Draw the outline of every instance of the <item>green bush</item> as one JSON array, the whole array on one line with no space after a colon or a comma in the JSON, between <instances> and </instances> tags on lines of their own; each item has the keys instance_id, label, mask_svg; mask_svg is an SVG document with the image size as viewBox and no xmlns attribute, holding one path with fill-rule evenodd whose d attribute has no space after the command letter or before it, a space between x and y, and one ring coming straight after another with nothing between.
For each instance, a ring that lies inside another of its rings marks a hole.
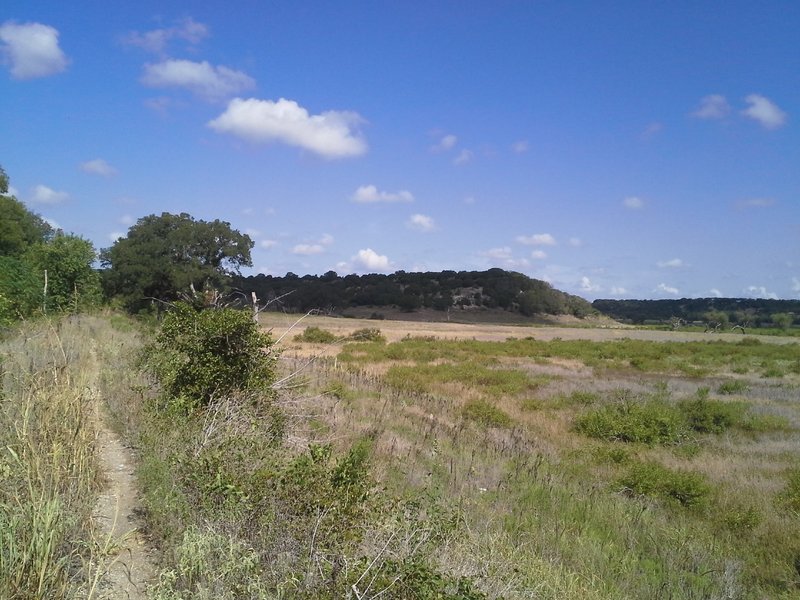
<instances>
[{"instance_id":1,"label":"green bush","mask_svg":"<svg viewBox=\"0 0 800 600\"><path fill-rule=\"evenodd\" d=\"M685 419L676 408L662 401L651 401L639 402L628 400L603 406L585 413L576 420L574 429L590 437L611 441L636 442L650 445L677 443L687 438L688 434Z\"/></svg>"},{"instance_id":2,"label":"green bush","mask_svg":"<svg viewBox=\"0 0 800 600\"><path fill-rule=\"evenodd\" d=\"M637 463L631 466L626 474L621 478L620 483L625 489L636 494L676 501L680 504L687 507L700 507L706 504L712 488L701 474L688 471L674 471L654 462L646 463Z\"/></svg>"},{"instance_id":3,"label":"green bush","mask_svg":"<svg viewBox=\"0 0 800 600\"><path fill-rule=\"evenodd\" d=\"M744 402L726 402L706 398L708 393L702 393L708 388L703 388L698 393L696 397L680 401L678 406L685 416L689 427L695 431L702 433L720 433L738 425L743 422L747 406Z\"/></svg>"},{"instance_id":4,"label":"green bush","mask_svg":"<svg viewBox=\"0 0 800 600\"><path fill-rule=\"evenodd\" d=\"M800 468L794 468L787 473L786 478L787 482L785 488L779 495L779 500L782 505L795 513L800 514Z\"/></svg>"},{"instance_id":5,"label":"green bush","mask_svg":"<svg viewBox=\"0 0 800 600\"><path fill-rule=\"evenodd\" d=\"M486 427L498 427L502 428L509 427L513 424L513 420L507 413L483 400L475 400L467 403L463 408L462 413L464 417Z\"/></svg>"},{"instance_id":6,"label":"green bush","mask_svg":"<svg viewBox=\"0 0 800 600\"><path fill-rule=\"evenodd\" d=\"M329 344L334 342L338 339L333 333L315 326L310 326L305 329L303 333L295 336L293 340L301 342Z\"/></svg>"},{"instance_id":7,"label":"green bush","mask_svg":"<svg viewBox=\"0 0 800 600\"><path fill-rule=\"evenodd\" d=\"M733 380L724 382L718 387L717 392L722 395L731 395L743 393L749 390L749 385L745 382L741 380Z\"/></svg>"},{"instance_id":8,"label":"green bush","mask_svg":"<svg viewBox=\"0 0 800 600\"><path fill-rule=\"evenodd\" d=\"M231 309L198 310L185 303L177 303L167 314L153 342L145 349L143 366L159 383L169 405L190 408L208 404L212 397L229 393L235 390L267 390L274 379L275 357L270 336L261 332L248 313Z\"/></svg>"}]
</instances>

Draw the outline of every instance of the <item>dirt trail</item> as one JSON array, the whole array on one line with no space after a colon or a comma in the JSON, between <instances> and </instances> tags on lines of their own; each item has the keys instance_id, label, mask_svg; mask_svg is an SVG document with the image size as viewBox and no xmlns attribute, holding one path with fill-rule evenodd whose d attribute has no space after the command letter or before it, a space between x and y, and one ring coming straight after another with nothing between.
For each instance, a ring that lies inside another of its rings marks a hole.
<instances>
[{"instance_id":1,"label":"dirt trail","mask_svg":"<svg viewBox=\"0 0 800 600\"><path fill-rule=\"evenodd\" d=\"M99 497L93 515L99 530L103 532L105 540L110 534L113 545L108 559L110 564L98 597L104 599L127 599L134 600L145 599L147 584L153 580L157 571L149 549L138 528L140 519L137 513L139 504L132 451L125 447L117 435L107 427L102 415L98 415L98 450L103 471L107 479L107 487Z\"/></svg>"}]
</instances>

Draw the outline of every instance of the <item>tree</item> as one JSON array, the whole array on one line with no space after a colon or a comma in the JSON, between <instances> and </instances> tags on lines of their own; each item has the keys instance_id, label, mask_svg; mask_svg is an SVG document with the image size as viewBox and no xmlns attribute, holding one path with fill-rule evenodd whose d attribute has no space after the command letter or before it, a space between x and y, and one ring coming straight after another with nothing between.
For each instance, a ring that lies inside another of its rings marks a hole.
<instances>
[{"instance_id":1,"label":"tree","mask_svg":"<svg viewBox=\"0 0 800 600\"><path fill-rule=\"evenodd\" d=\"M89 241L77 236L60 233L47 243L39 243L29 248L24 257L26 263L33 267L39 280L42 305L49 311L80 310L99 303L102 297L102 291L99 275L92 265L97 257L94 247Z\"/></svg>"},{"instance_id":2,"label":"tree","mask_svg":"<svg viewBox=\"0 0 800 600\"><path fill-rule=\"evenodd\" d=\"M792 326L794 319L793 315L786 313L775 313L771 315L771 320L774 325L780 329L784 331L788 330Z\"/></svg>"},{"instance_id":3,"label":"tree","mask_svg":"<svg viewBox=\"0 0 800 600\"><path fill-rule=\"evenodd\" d=\"M15 197L8 194L9 188L9 179L0 165L0 256L21 256L31 245L49 240L53 234L53 228L38 215L30 211L19 201Z\"/></svg>"},{"instance_id":4,"label":"tree","mask_svg":"<svg viewBox=\"0 0 800 600\"><path fill-rule=\"evenodd\" d=\"M239 273L240 267L252 265L250 252L254 244L250 237L231 228L229 223L217 220L210 222L195 219L186 213L178 215L164 213L141 218L130 229L126 237L118 239L113 246L102 251L101 262L108 269L103 273L106 292L111 296L118 296L129 309L135 311L143 308L153 299L168 301L175 300L192 286L199 290L205 287L225 288L230 276Z\"/></svg>"}]
</instances>

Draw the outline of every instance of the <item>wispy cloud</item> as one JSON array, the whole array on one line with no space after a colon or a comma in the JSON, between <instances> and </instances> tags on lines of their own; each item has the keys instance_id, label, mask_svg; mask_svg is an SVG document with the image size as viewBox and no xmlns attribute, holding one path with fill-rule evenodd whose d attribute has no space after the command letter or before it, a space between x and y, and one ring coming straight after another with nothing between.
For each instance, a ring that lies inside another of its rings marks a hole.
<instances>
[{"instance_id":1,"label":"wispy cloud","mask_svg":"<svg viewBox=\"0 0 800 600\"><path fill-rule=\"evenodd\" d=\"M526 140L521 140L514 142L511 146L512 151L518 154L526 153L529 149L529 142Z\"/></svg>"},{"instance_id":2,"label":"wispy cloud","mask_svg":"<svg viewBox=\"0 0 800 600\"><path fill-rule=\"evenodd\" d=\"M80 163L80 169L86 173L98 175L105 177L110 177L117 174L117 170L106 161L99 158Z\"/></svg>"},{"instance_id":3,"label":"wispy cloud","mask_svg":"<svg viewBox=\"0 0 800 600\"><path fill-rule=\"evenodd\" d=\"M231 100L224 114L209 122L208 126L219 133L226 133L253 142L277 142L306 149L328 159L342 158L363 155L367 150L367 145L357 128L364 121L357 113L342 111L328 111L313 116L295 101L281 98L277 101L235 98Z\"/></svg>"},{"instance_id":4,"label":"wispy cloud","mask_svg":"<svg viewBox=\"0 0 800 600\"><path fill-rule=\"evenodd\" d=\"M366 204L375 203L404 203L413 202L414 198L410 191L404 190L393 192L381 191L374 185L362 185L356 190L352 197L353 202Z\"/></svg>"},{"instance_id":5,"label":"wispy cloud","mask_svg":"<svg viewBox=\"0 0 800 600\"><path fill-rule=\"evenodd\" d=\"M645 201L639 197L634 196L630 196L623 199L623 206L631 210L638 210L642 209L645 205Z\"/></svg>"},{"instance_id":6,"label":"wispy cloud","mask_svg":"<svg viewBox=\"0 0 800 600\"><path fill-rule=\"evenodd\" d=\"M601 286L591 282L590 278L586 276L582 276L580 282L580 288L582 292L591 293L598 292L602 290Z\"/></svg>"},{"instance_id":7,"label":"wispy cloud","mask_svg":"<svg viewBox=\"0 0 800 600\"><path fill-rule=\"evenodd\" d=\"M610 294L614 296L622 296L627 294L628 293L626 288L619 286L612 286L611 291L610 289Z\"/></svg>"},{"instance_id":8,"label":"wispy cloud","mask_svg":"<svg viewBox=\"0 0 800 600\"><path fill-rule=\"evenodd\" d=\"M667 260L657 262L657 266L660 268L680 268L685 266L683 261L679 258L675 258Z\"/></svg>"},{"instance_id":9,"label":"wispy cloud","mask_svg":"<svg viewBox=\"0 0 800 600\"><path fill-rule=\"evenodd\" d=\"M170 59L154 64L145 64L141 82L148 87L163 88L173 87L187 89L195 95L208 100L217 100L226 98L255 87L255 80L245 73L231 69L225 66L214 66L206 61L200 62L195 62L187 60Z\"/></svg>"},{"instance_id":10,"label":"wispy cloud","mask_svg":"<svg viewBox=\"0 0 800 600\"><path fill-rule=\"evenodd\" d=\"M454 165L462 165L467 163L471 161L474 157L473 152L467 149L462 149L461 151L452 161Z\"/></svg>"},{"instance_id":11,"label":"wispy cloud","mask_svg":"<svg viewBox=\"0 0 800 600\"><path fill-rule=\"evenodd\" d=\"M553 246L557 243L555 237L548 233L542 233L538 234L535 234L528 236L521 235L516 237L516 241L524 245L538 245Z\"/></svg>"},{"instance_id":12,"label":"wispy cloud","mask_svg":"<svg viewBox=\"0 0 800 600\"><path fill-rule=\"evenodd\" d=\"M208 36L209 30L207 25L197 22L190 17L177 22L175 26L154 29L146 32L132 32L123 37L122 42L128 45L139 47L151 53L162 54L166 49L167 44L173 40L182 40L194 46Z\"/></svg>"},{"instance_id":13,"label":"wispy cloud","mask_svg":"<svg viewBox=\"0 0 800 600\"><path fill-rule=\"evenodd\" d=\"M53 27L36 22L19 24L13 21L6 21L0 27L0 55L2 59L1 64L8 64L11 75L16 79L23 80L44 77L64 71L69 64L69 60L59 46L59 31Z\"/></svg>"},{"instance_id":14,"label":"wispy cloud","mask_svg":"<svg viewBox=\"0 0 800 600\"><path fill-rule=\"evenodd\" d=\"M745 102L750 106L741 112L746 117L753 119L767 129L777 129L784 125L787 119L786 113L770 100L762 95L756 94L750 94L745 98Z\"/></svg>"},{"instance_id":15,"label":"wispy cloud","mask_svg":"<svg viewBox=\"0 0 800 600\"><path fill-rule=\"evenodd\" d=\"M708 95L701 99L700 104L696 110L691 113L691 116L702 119L723 119L731 112L731 108L725 96L717 94Z\"/></svg>"},{"instance_id":16,"label":"wispy cloud","mask_svg":"<svg viewBox=\"0 0 800 600\"><path fill-rule=\"evenodd\" d=\"M414 214L408 219L407 226L410 228L420 232L427 233L435 231L436 225L432 217L422 214Z\"/></svg>"},{"instance_id":17,"label":"wispy cloud","mask_svg":"<svg viewBox=\"0 0 800 600\"><path fill-rule=\"evenodd\" d=\"M452 134L446 134L441 137L436 144L431 147L431 152L444 152L450 150L455 147L458 141L457 136Z\"/></svg>"},{"instance_id":18,"label":"wispy cloud","mask_svg":"<svg viewBox=\"0 0 800 600\"><path fill-rule=\"evenodd\" d=\"M296 255L300 255L307 256L320 254L325 251L325 247L320 244L299 244L294 246L291 252Z\"/></svg>"},{"instance_id":19,"label":"wispy cloud","mask_svg":"<svg viewBox=\"0 0 800 600\"><path fill-rule=\"evenodd\" d=\"M274 247L279 243L275 240L270 239L266 239L259 242L259 246L264 249L269 249Z\"/></svg>"},{"instance_id":20,"label":"wispy cloud","mask_svg":"<svg viewBox=\"0 0 800 600\"><path fill-rule=\"evenodd\" d=\"M773 206L777 203L773 198L761 198L753 198L742 200L737 203L737 207L741 209L750 208L765 208Z\"/></svg>"},{"instance_id":21,"label":"wispy cloud","mask_svg":"<svg viewBox=\"0 0 800 600\"><path fill-rule=\"evenodd\" d=\"M672 295L676 296L680 293L678 288L668 285L664 283L660 283L655 289L654 292L664 294Z\"/></svg>"},{"instance_id":22,"label":"wispy cloud","mask_svg":"<svg viewBox=\"0 0 800 600\"><path fill-rule=\"evenodd\" d=\"M30 199L31 203L53 205L63 203L69 199L69 194L63 191L57 191L45 185L39 184L34 187Z\"/></svg>"},{"instance_id":23,"label":"wispy cloud","mask_svg":"<svg viewBox=\"0 0 800 600\"><path fill-rule=\"evenodd\" d=\"M747 296L755 298L770 299L779 299L776 293L768 291L765 286L759 286L751 285L746 288L745 292Z\"/></svg>"},{"instance_id":24,"label":"wispy cloud","mask_svg":"<svg viewBox=\"0 0 800 600\"><path fill-rule=\"evenodd\" d=\"M511 248L507 246L501 247L492 248L488 250L483 253L484 256L491 259L502 260L508 260L512 258L513 254Z\"/></svg>"},{"instance_id":25,"label":"wispy cloud","mask_svg":"<svg viewBox=\"0 0 800 600\"><path fill-rule=\"evenodd\" d=\"M531 258L538 260L542 260L547 258L547 254L544 251L540 250L535 250L531 252Z\"/></svg>"}]
</instances>

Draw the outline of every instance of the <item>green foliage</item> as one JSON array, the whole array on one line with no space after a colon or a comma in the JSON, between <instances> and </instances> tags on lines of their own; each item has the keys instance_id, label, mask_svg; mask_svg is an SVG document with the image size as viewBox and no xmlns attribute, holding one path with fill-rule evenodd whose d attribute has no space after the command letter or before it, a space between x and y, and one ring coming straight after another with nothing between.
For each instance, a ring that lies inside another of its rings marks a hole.
<instances>
[{"instance_id":1,"label":"green foliage","mask_svg":"<svg viewBox=\"0 0 800 600\"><path fill-rule=\"evenodd\" d=\"M730 380L719 385L717 392L722 395L729 395L740 394L749 391L749 385L745 381L739 380Z\"/></svg>"},{"instance_id":2,"label":"green foliage","mask_svg":"<svg viewBox=\"0 0 800 600\"><path fill-rule=\"evenodd\" d=\"M792 325L794 321L794 316L788 313L775 313L771 315L771 320L774 326L784 331L788 330Z\"/></svg>"},{"instance_id":3,"label":"green foliage","mask_svg":"<svg viewBox=\"0 0 800 600\"><path fill-rule=\"evenodd\" d=\"M338 338L331 332L315 326L310 326L305 329L303 333L295 336L294 340L299 342L314 343L329 344L335 342Z\"/></svg>"},{"instance_id":4,"label":"green foliage","mask_svg":"<svg viewBox=\"0 0 800 600\"><path fill-rule=\"evenodd\" d=\"M493 369L477 363L470 363L405 366L391 365L384 380L391 386L401 390L413 392L429 392L442 385L461 385L492 396L513 395L536 389L538 384L521 371L509 369Z\"/></svg>"},{"instance_id":5,"label":"green foliage","mask_svg":"<svg viewBox=\"0 0 800 600\"><path fill-rule=\"evenodd\" d=\"M207 404L212 398L237 390L266 390L274 379L275 358L270 337L259 330L258 326L247 312L232 309L198 310L185 303L177 303L165 317L160 330L144 354L144 366L157 379L169 404L175 406L185 403L187 408Z\"/></svg>"},{"instance_id":6,"label":"green foliage","mask_svg":"<svg viewBox=\"0 0 800 600\"><path fill-rule=\"evenodd\" d=\"M375 342L382 343L386 341L386 339L382 334L380 329L376 328L363 328L355 331L348 336L348 340L356 342Z\"/></svg>"},{"instance_id":7,"label":"green foliage","mask_svg":"<svg viewBox=\"0 0 800 600\"><path fill-rule=\"evenodd\" d=\"M678 407L683 413L690 428L701 433L719 433L742 424L747 408L747 404L740 402L733 402L708 399L708 388L701 388L694 398L685 399L678 403Z\"/></svg>"},{"instance_id":8,"label":"green foliage","mask_svg":"<svg viewBox=\"0 0 800 600\"><path fill-rule=\"evenodd\" d=\"M478 399L467 402L462 409L462 414L465 418L473 421L485 427L490 427L507 428L513 426L513 419L505 412L486 401Z\"/></svg>"},{"instance_id":9,"label":"green foliage","mask_svg":"<svg viewBox=\"0 0 800 600\"><path fill-rule=\"evenodd\" d=\"M52 227L48 224L38 215L28 210L23 203L12 196L7 195L7 179L4 171L0 180L0 187L5 186L5 190L0 190L0 256L7 256L20 257L30 246L48 241L54 233Z\"/></svg>"},{"instance_id":10,"label":"green foliage","mask_svg":"<svg viewBox=\"0 0 800 600\"><path fill-rule=\"evenodd\" d=\"M231 228L229 223L217 220L210 222L195 219L186 213L178 215L163 213L140 218L129 230L127 236L118 239L113 246L101 252L101 260L107 269L104 273L104 285L109 296L119 296L129 310L136 312L149 304L152 298L165 301L177 299L179 293L188 291L192 283L197 290L207 288L224 289L230 276L236 274L241 266L252 266L250 251L255 243L248 237Z\"/></svg>"},{"instance_id":11,"label":"green foliage","mask_svg":"<svg viewBox=\"0 0 800 600\"><path fill-rule=\"evenodd\" d=\"M620 480L621 485L626 489L635 494L661 498L675 501L686 507L697 508L706 505L709 499L711 488L701 474L688 471L677 471L669 469L655 462L634 463Z\"/></svg>"},{"instance_id":12,"label":"green foliage","mask_svg":"<svg viewBox=\"0 0 800 600\"><path fill-rule=\"evenodd\" d=\"M576 418L575 430L591 437L612 441L633 442L648 444L674 444L687 440L688 432L685 420L680 412L666 402L655 400L645 401L625 400L591 410Z\"/></svg>"},{"instance_id":13,"label":"green foliage","mask_svg":"<svg viewBox=\"0 0 800 600\"><path fill-rule=\"evenodd\" d=\"M18 258L7 256L0 256L0 326L7 326L18 320L28 318L41 308L42 290L42 284L30 264Z\"/></svg>"},{"instance_id":14,"label":"green foliage","mask_svg":"<svg viewBox=\"0 0 800 600\"><path fill-rule=\"evenodd\" d=\"M69 310L75 312L98 304L102 297L99 274L92 267L97 256L91 242L77 236L58 234L48 243L37 244L31 247L26 255L27 262L35 267L40 277L40 282L44 284L44 272L47 271L47 289L46 302L47 310L65 311Z\"/></svg>"},{"instance_id":15,"label":"green foliage","mask_svg":"<svg viewBox=\"0 0 800 600\"><path fill-rule=\"evenodd\" d=\"M800 516L800 468L794 468L787 472L786 477L786 484L783 490L778 496L779 502L784 507Z\"/></svg>"}]
</instances>

